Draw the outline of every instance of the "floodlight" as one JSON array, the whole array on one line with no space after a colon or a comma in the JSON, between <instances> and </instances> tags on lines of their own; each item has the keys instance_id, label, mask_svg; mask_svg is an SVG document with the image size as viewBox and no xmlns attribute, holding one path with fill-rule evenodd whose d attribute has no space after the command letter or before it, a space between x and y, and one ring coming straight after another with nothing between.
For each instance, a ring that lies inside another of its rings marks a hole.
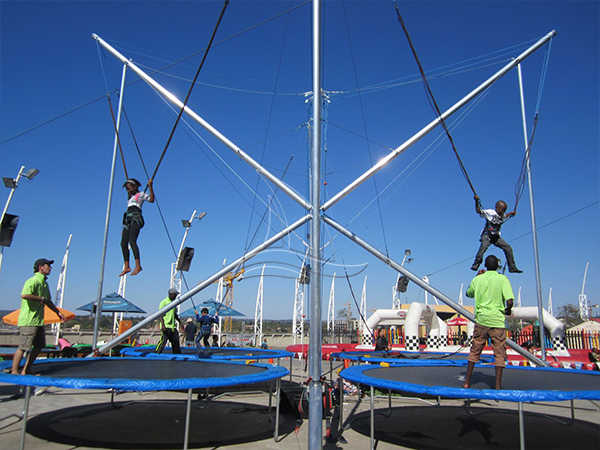
<instances>
[{"instance_id":1,"label":"floodlight","mask_svg":"<svg viewBox=\"0 0 600 450\"><path fill-rule=\"evenodd\" d=\"M199 220L200 220L205 216L206 216L207 213L205 212L201 212L198 216L194 217Z\"/></svg>"},{"instance_id":2,"label":"floodlight","mask_svg":"<svg viewBox=\"0 0 600 450\"><path fill-rule=\"evenodd\" d=\"M182 224L185 228L189 228L191 226L191 222L189 220L185 219L182 220Z\"/></svg>"},{"instance_id":3,"label":"floodlight","mask_svg":"<svg viewBox=\"0 0 600 450\"><path fill-rule=\"evenodd\" d=\"M12 178L6 177L4 177L2 178L4 183L7 188L15 188L17 187L16 180Z\"/></svg>"},{"instance_id":4,"label":"floodlight","mask_svg":"<svg viewBox=\"0 0 600 450\"><path fill-rule=\"evenodd\" d=\"M411 249L406 249L405 252L405 256L407 256L411 255Z\"/></svg>"},{"instance_id":5,"label":"floodlight","mask_svg":"<svg viewBox=\"0 0 600 450\"><path fill-rule=\"evenodd\" d=\"M39 170L37 169L31 169L26 172L25 177L31 180L38 174L39 174Z\"/></svg>"}]
</instances>

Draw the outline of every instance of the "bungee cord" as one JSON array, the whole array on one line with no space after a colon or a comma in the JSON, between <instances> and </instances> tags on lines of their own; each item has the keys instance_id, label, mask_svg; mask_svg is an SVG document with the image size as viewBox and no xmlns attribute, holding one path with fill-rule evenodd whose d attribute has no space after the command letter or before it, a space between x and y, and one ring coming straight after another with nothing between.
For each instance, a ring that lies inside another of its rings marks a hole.
<instances>
[{"instance_id":1,"label":"bungee cord","mask_svg":"<svg viewBox=\"0 0 600 450\"><path fill-rule=\"evenodd\" d=\"M154 179L170 144L190 97L196 81L205 62L223 17L226 9L229 4L229 0L225 0L219 17L216 24L209 42L194 78L191 84L179 113L168 138L163 151L160 157L156 167L151 177L152 181Z\"/></svg>"},{"instance_id":2,"label":"bungee cord","mask_svg":"<svg viewBox=\"0 0 600 450\"><path fill-rule=\"evenodd\" d=\"M462 173L475 197L477 194L459 154L449 130L446 125L445 121L442 116L442 113L436 101L428 82L424 71L403 19L401 15L396 1L394 0L394 4L398 19L399 22L406 36L409 45L419 69L429 102L434 109L436 115L446 134L454 152L460 167Z\"/></svg>"}]
</instances>

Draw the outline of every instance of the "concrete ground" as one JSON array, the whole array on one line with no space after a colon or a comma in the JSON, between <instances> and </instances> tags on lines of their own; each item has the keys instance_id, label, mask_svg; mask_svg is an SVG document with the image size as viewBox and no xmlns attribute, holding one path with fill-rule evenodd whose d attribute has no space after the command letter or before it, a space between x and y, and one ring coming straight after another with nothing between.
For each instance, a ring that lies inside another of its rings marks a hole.
<instances>
[{"instance_id":1,"label":"concrete ground","mask_svg":"<svg viewBox=\"0 0 600 450\"><path fill-rule=\"evenodd\" d=\"M187 392L124 393L115 396L115 405L111 404L111 394L105 391L50 388L31 397L25 444L28 450L117 449L172 449L183 448ZM390 411L387 396L375 399L375 445L378 450L397 449L519 449L519 421L516 403L488 401L472 402L468 409L463 400L443 400L439 406L434 399L394 398ZM273 441L273 429L268 413L268 393L235 392L206 402L194 395L188 448L256 450L265 448L283 450L308 449L308 420L300 421L286 398L282 401L278 442ZM587 401L575 401L575 421L571 422L570 402L549 402L524 405L524 425L527 449L600 449L600 406ZM370 418L368 397L347 396L343 408L344 430L340 430L338 414L323 423L323 449L357 450L370 448ZM23 397L15 398L19 391L17 386L0 384L0 450L19 449L22 426ZM294 383L307 379L303 361L293 361ZM289 398L299 393L286 382L283 389ZM325 437L328 421L331 427L329 440ZM323 363L323 371L329 370L329 363Z\"/></svg>"}]
</instances>

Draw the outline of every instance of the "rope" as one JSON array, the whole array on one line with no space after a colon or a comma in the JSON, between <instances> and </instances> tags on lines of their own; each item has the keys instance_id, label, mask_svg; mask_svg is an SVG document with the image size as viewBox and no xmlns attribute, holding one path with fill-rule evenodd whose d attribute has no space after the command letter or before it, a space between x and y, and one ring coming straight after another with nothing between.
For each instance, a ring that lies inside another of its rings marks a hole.
<instances>
[{"instance_id":1,"label":"rope","mask_svg":"<svg viewBox=\"0 0 600 450\"><path fill-rule=\"evenodd\" d=\"M224 15L226 9L229 4L229 0L225 0L223 7L212 35L196 74L191 84L181 109L178 115L172 130L166 143L163 151L160 157L151 179L154 179L160 166L176 130L178 124L184 111L197 79L203 66L209 52L219 26Z\"/></svg>"},{"instance_id":2,"label":"rope","mask_svg":"<svg viewBox=\"0 0 600 450\"><path fill-rule=\"evenodd\" d=\"M442 114L434 97L419 59L409 34L399 10L398 6L395 0L393 0L399 21L403 29L420 72L426 91L429 100L441 124L444 129L453 149L463 175L472 191L474 196L478 196L469 177L465 167L459 155L450 132L447 127L443 118L442 119Z\"/></svg>"},{"instance_id":3,"label":"rope","mask_svg":"<svg viewBox=\"0 0 600 450\"><path fill-rule=\"evenodd\" d=\"M528 141L527 147L522 164L521 169L515 188L515 205L514 210L516 211L526 184L527 170L529 166L531 148L538 122L540 105L547 72L552 40L550 40L547 45L544 60L538 93L533 125L530 137Z\"/></svg>"}]
</instances>

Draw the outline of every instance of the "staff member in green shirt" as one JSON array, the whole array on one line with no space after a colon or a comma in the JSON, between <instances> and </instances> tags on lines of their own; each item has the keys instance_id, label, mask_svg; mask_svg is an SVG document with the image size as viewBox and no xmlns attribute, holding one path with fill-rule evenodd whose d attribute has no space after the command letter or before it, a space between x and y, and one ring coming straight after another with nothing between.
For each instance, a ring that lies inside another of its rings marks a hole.
<instances>
[{"instance_id":1,"label":"staff member in green shirt","mask_svg":"<svg viewBox=\"0 0 600 450\"><path fill-rule=\"evenodd\" d=\"M162 352L168 340L171 344L173 354L181 354L179 338L179 332L176 326L176 320L183 329L184 324L177 314L175 308L174 308L164 314L160 319L161 331L162 331L160 340L155 350L157 354ZM168 292L168 297L162 300L159 305L159 309L162 309L171 303L179 294L177 290L171 287Z\"/></svg>"},{"instance_id":2,"label":"staff member in green shirt","mask_svg":"<svg viewBox=\"0 0 600 450\"><path fill-rule=\"evenodd\" d=\"M505 325L505 316L510 316L513 305L514 296L510 282L507 277L497 272L499 264L498 258L490 254L485 260L486 271L480 272L472 281L466 292L467 296L475 299L475 324L473 336L473 341L468 359L467 375L463 388L469 388L472 373L475 365L478 361L485 345L490 338L495 358L495 389L501 389L502 373L506 363L506 349L505 345L507 336Z\"/></svg>"},{"instance_id":3,"label":"staff member in green shirt","mask_svg":"<svg viewBox=\"0 0 600 450\"><path fill-rule=\"evenodd\" d=\"M20 363L25 352L30 350L25 364L20 374L24 375L31 374L32 365L40 352L46 345L44 325L44 306L48 306L64 323L65 318L52 301L46 278L51 272L54 261L41 258L34 263L34 276L28 279L25 283L21 294L22 302L18 321L19 339L19 346L13 359L12 374L18 376Z\"/></svg>"}]
</instances>

